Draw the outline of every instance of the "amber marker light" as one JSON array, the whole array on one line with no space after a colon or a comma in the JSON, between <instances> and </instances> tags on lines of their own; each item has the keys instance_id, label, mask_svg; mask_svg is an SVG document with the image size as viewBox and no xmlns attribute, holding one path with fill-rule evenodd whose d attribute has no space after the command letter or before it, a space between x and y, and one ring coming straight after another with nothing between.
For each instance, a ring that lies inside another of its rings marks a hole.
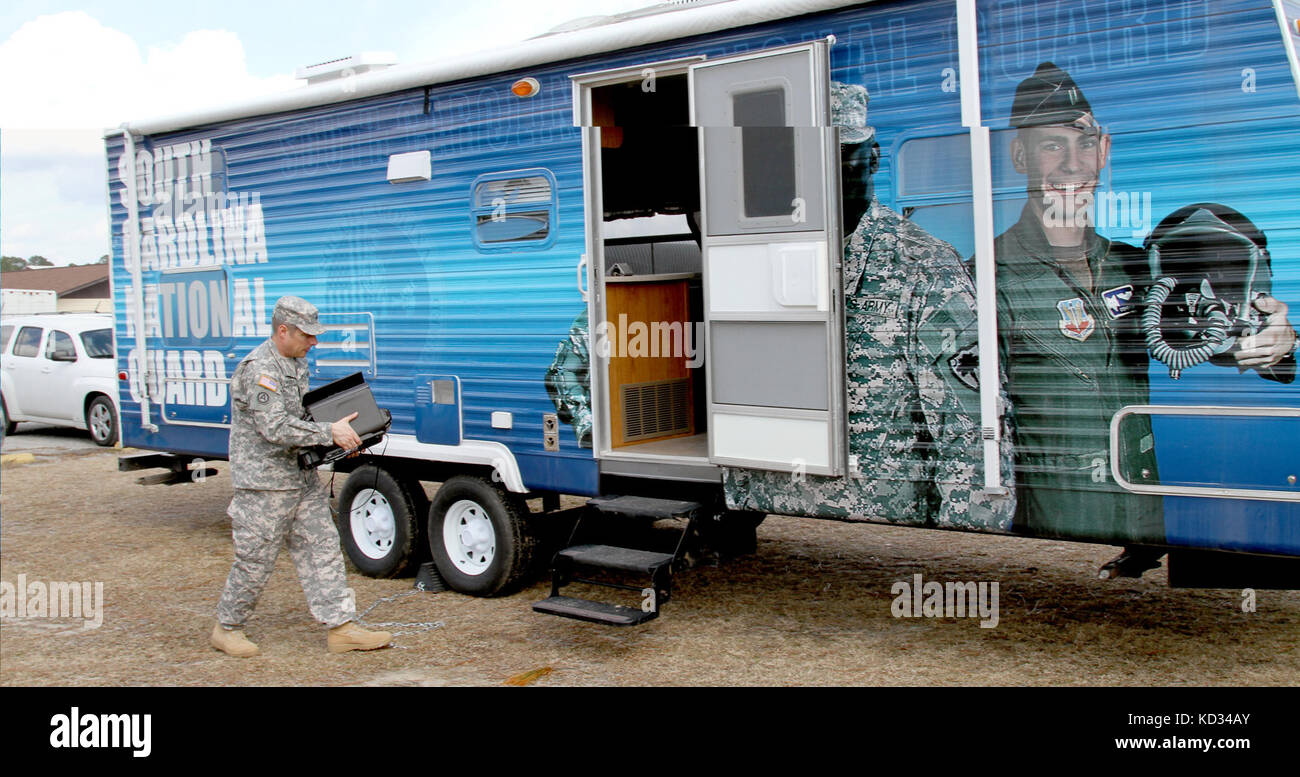
<instances>
[{"instance_id":1,"label":"amber marker light","mask_svg":"<svg viewBox=\"0 0 1300 777\"><path fill-rule=\"evenodd\" d=\"M514 95L521 98L531 97L537 94L540 90L540 83L535 79L530 77L518 80L511 86L511 90Z\"/></svg>"}]
</instances>

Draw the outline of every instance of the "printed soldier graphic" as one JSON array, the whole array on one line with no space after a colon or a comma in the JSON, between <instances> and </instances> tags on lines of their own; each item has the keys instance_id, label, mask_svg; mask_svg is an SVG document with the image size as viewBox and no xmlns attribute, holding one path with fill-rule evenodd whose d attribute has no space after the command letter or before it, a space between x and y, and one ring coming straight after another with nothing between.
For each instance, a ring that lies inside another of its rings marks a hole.
<instances>
[{"instance_id":1,"label":"printed soldier graphic","mask_svg":"<svg viewBox=\"0 0 1300 777\"><path fill-rule=\"evenodd\" d=\"M995 240L999 345L1014 413L1018 505L1015 528L1041 536L1083 537L1141 545L1165 542L1162 497L1126 492L1114 482L1110 452L1110 420L1122 407L1148 403L1148 352L1140 321L1150 282L1147 252L1098 235L1084 208L1094 197L1112 145L1079 85L1058 66L1046 61L1015 90L1010 123L1018 132L1010 147L1012 165L1026 177L1027 202L1018 222ZM1256 368L1264 375L1294 347L1295 334L1285 320L1286 305L1262 295L1253 304L1268 317L1264 328L1232 357L1241 368ZM1150 417L1137 414L1122 424L1119 442L1121 473L1133 483L1160 483Z\"/></svg>"},{"instance_id":2,"label":"printed soldier graphic","mask_svg":"<svg viewBox=\"0 0 1300 777\"><path fill-rule=\"evenodd\" d=\"M856 226L845 242L843 280L846 309L849 451L860 459L861 477L836 478L728 468L723 478L728 500L743 510L851 518L873 518L897 523L1008 530L1014 510L1015 496L994 496L981 491L983 450L980 432L976 348L977 325L974 285L956 250L882 204L875 196L871 178L879 163L879 147L866 120L869 97L863 86L832 83L832 119L840 129L844 223ZM1009 428L1002 429L1003 479L1012 480Z\"/></svg>"},{"instance_id":3,"label":"printed soldier graphic","mask_svg":"<svg viewBox=\"0 0 1300 777\"><path fill-rule=\"evenodd\" d=\"M544 385L556 408L558 420L572 427L580 448L592 448L592 418L590 388L590 362L588 340L589 331L588 312L584 309L572 323L568 338L560 342L555 357L544 378Z\"/></svg>"},{"instance_id":4,"label":"printed soldier graphic","mask_svg":"<svg viewBox=\"0 0 1300 777\"><path fill-rule=\"evenodd\" d=\"M235 558L217 609L217 621L210 640L214 648L240 658L258 654L258 647L246 638L242 630L273 570L281 547L286 541L312 616L329 628L326 645L331 653L387 646L392 635L363 629L352 621L356 616L354 594L348 586L337 531L332 519L325 489L314 469L300 469L297 453L303 447L334 444L346 449L358 448L362 441L349 424L356 414L332 423L308 421L301 401L308 388L309 372L305 357L323 331L315 306L298 297L288 296L278 299L272 315L272 336L244 358L233 373L230 386L232 414L229 451L234 492L228 511L232 524Z\"/></svg>"}]
</instances>

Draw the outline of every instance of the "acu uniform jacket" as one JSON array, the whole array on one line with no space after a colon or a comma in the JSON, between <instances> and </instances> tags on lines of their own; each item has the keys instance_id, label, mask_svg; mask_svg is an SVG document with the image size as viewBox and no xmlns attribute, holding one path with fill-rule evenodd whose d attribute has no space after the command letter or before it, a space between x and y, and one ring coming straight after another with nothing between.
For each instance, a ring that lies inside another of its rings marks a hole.
<instances>
[{"instance_id":1,"label":"acu uniform jacket","mask_svg":"<svg viewBox=\"0 0 1300 777\"><path fill-rule=\"evenodd\" d=\"M331 424L306 420L301 398L308 391L309 373L306 359L283 357L269 338L242 360L231 378L232 419L229 442L229 451L234 488L258 490L288 490L301 488L308 480L299 466L297 454L301 447L332 444Z\"/></svg>"}]
</instances>

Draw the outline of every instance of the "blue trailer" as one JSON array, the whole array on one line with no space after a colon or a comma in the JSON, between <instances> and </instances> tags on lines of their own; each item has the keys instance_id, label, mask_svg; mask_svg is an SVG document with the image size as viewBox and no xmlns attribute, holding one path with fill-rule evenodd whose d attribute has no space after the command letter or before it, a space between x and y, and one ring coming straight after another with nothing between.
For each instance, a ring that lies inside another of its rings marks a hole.
<instances>
[{"instance_id":1,"label":"blue trailer","mask_svg":"<svg viewBox=\"0 0 1300 777\"><path fill-rule=\"evenodd\" d=\"M607 623L637 623L657 614L683 546L645 549L582 539L543 559L536 535L569 494L609 517L681 520L721 542L746 538L768 513L1111 543L1126 550L1102 575L1140 574L1167 552L1172 584L1295 587L1300 548L1300 384L1294 382L1296 311L1300 311L1300 6L1290 0L1060 0L700 0L589 20L505 49L430 64L385 66L358 57L310 69L308 86L238 105L127 125L106 134L123 444L186 463L227 456L229 378L240 359L270 334L270 309L284 293L314 301L328 330L309 356L314 383L361 372L393 419L388 439L350 467L338 504L343 547L363 572L398 575L428 551L452 589L484 596L507 590L550 561L556 586L540 610ZM560 587L594 568L641 576L642 606L619 607L562 597ZM429 505L420 481L442 483Z\"/></svg>"}]
</instances>

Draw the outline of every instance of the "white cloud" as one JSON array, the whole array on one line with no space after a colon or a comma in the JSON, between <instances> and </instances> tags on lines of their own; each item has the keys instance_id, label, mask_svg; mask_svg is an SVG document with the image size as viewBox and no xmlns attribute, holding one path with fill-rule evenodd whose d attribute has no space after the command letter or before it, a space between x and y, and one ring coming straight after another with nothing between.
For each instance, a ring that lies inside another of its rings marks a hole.
<instances>
[{"instance_id":1,"label":"white cloud","mask_svg":"<svg viewBox=\"0 0 1300 777\"><path fill-rule=\"evenodd\" d=\"M131 120L179 113L194 108L242 100L252 96L290 88L296 83L289 74L262 79L248 74L243 46L235 34L224 30L191 31L173 46L151 47L144 54L129 35L103 25L83 11L74 11L39 17L23 25L0 46L0 72L7 74L0 86L0 127L7 129L64 129L101 130ZM60 137L46 144L25 134L14 139L25 149L30 144L59 147Z\"/></svg>"},{"instance_id":2,"label":"white cloud","mask_svg":"<svg viewBox=\"0 0 1300 777\"><path fill-rule=\"evenodd\" d=\"M75 11L39 17L23 25L0 46L0 128L0 232L4 255L44 255L55 261L88 261L104 253L107 242L106 202L96 205L90 201L104 195L105 168L103 130L123 122L181 113L196 108L240 101L262 94L292 88L296 83L290 74L261 78L249 74L243 46L236 34L222 30L191 31L175 44L142 50L128 34L105 26L85 12Z\"/></svg>"}]
</instances>

